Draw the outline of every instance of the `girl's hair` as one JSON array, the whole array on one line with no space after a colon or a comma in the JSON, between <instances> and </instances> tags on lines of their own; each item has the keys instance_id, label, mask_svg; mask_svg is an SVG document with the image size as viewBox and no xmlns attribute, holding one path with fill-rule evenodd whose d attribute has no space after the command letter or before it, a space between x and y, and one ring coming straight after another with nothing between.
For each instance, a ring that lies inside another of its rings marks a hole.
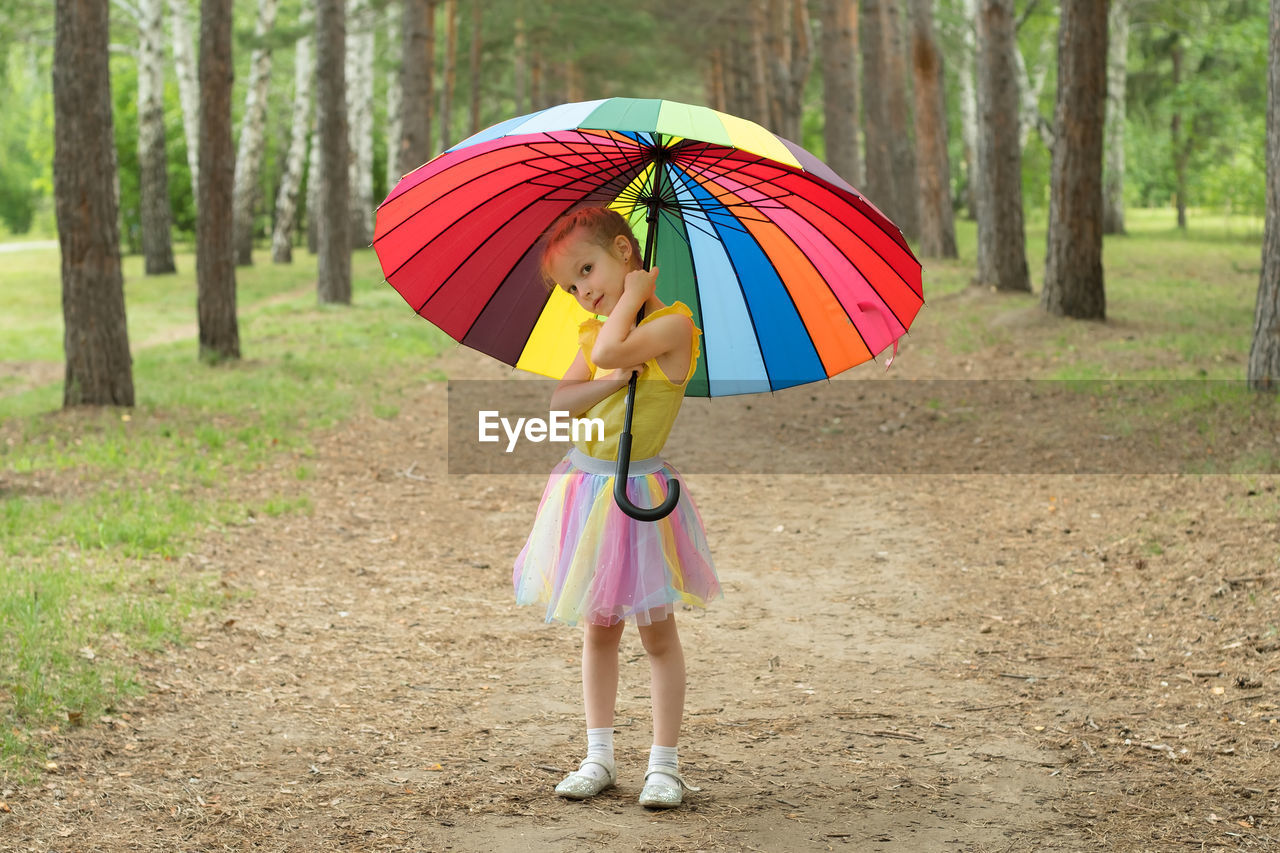
<instances>
[{"instance_id":1,"label":"girl's hair","mask_svg":"<svg viewBox=\"0 0 1280 853\"><path fill-rule=\"evenodd\" d=\"M554 288L556 283L549 269L549 260L554 251L580 227L586 229L588 238L604 248L612 250L616 236L623 236L630 242L632 250L632 263L638 267L641 262L640 246L626 219L615 210L601 207L582 207L565 214L555 221L545 234L543 252L540 264L540 273L545 284L550 288Z\"/></svg>"}]
</instances>

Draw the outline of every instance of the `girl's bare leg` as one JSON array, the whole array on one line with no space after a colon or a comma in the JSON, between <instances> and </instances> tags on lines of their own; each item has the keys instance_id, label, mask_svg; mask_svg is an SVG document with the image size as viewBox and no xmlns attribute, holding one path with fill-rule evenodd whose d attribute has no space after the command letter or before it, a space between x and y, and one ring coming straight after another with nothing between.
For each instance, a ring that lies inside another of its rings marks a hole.
<instances>
[{"instance_id":1,"label":"girl's bare leg","mask_svg":"<svg viewBox=\"0 0 1280 853\"><path fill-rule=\"evenodd\" d=\"M582 659L582 676L585 713L587 729L609 728L613 727L619 674L618 648L625 624L621 621L611 626L588 624L585 631Z\"/></svg>"},{"instance_id":2,"label":"girl's bare leg","mask_svg":"<svg viewBox=\"0 0 1280 853\"><path fill-rule=\"evenodd\" d=\"M673 614L664 619L639 628L640 637L649 659L651 671L651 694L653 710L653 743L660 746L677 747L682 721L686 687L686 674L684 657Z\"/></svg>"}]
</instances>

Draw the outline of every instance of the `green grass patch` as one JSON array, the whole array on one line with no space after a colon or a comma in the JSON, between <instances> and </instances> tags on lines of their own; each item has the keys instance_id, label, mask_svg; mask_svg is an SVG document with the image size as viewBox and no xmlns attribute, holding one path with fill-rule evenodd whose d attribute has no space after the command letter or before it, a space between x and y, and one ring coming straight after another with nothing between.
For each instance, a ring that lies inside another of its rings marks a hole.
<instances>
[{"instance_id":1,"label":"green grass patch","mask_svg":"<svg viewBox=\"0 0 1280 853\"><path fill-rule=\"evenodd\" d=\"M137 404L134 408L61 411L61 378L0 397L0 643L13 652L0 659L0 760L10 774L21 774L39 760L40 730L94 718L133 690L136 655L179 640L185 620L223 600L216 577L192 567L182 557L202 536L259 518L311 511L304 485L314 474L307 462L313 436L357 414L396 418L405 391L437 373L422 368L449 340L415 315L383 280L374 255L366 249L353 257L353 306L317 305L314 258L299 252L291 266L276 266L260 255L254 267L236 270L242 361L210 366L198 362L193 264L190 255L178 256L178 275L144 277L139 258L125 260L126 292ZM57 250L34 249L7 253L4 310L0 312L0 361L9 365L62 359L62 328ZM236 484L285 455L292 459L297 492L257 496L250 505L237 496Z\"/></svg>"}]
</instances>

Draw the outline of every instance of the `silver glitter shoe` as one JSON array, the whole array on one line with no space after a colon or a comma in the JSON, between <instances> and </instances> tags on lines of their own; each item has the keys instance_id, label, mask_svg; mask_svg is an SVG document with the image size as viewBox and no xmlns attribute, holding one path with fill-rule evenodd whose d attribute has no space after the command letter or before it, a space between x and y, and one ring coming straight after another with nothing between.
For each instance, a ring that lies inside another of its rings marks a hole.
<instances>
[{"instance_id":1,"label":"silver glitter shoe","mask_svg":"<svg viewBox=\"0 0 1280 853\"><path fill-rule=\"evenodd\" d=\"M668 769L652 769L645 774L645 783L639 798L639 804L649 809L670 809L681 805L684 791L700 791L700 789L686 784L678 772ZM650 776L659 774L676 779L679 785L673 786L663 781L654 780L650 782Z\"/></svg>"},{"instance_id":2,"label":"silver glitter shoe","mask_svg":"<svg viewBox=\"0 0 1280 853\"><path fill-rule=\"evenodd\" d=\"M616 781L614 761L589 757L581 762L578 770L571 773L555 787L556 795L573 800L583 800L592 797L613 786ZM605 769L607 777L599 779L581 772L582 768L589 764L594 764Z\"/></svg>"}]
</instances>

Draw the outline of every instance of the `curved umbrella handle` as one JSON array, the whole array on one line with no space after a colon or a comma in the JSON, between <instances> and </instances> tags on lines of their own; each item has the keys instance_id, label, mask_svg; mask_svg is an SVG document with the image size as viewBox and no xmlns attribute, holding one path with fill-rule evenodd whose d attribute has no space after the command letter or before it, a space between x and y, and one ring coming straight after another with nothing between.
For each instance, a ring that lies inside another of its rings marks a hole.
<instances>
[{"instance_id":1,"label":"curved umbrella handle","mask_svg":"<svg viewBox=\"0 0 1280 853\"><path fill-rule=\"evenodd\" d=\"M623 430L619 437L617 464L614 481L614 498L620 509L629 516L640 521L654 522L666 517L673 511L680 498L680 482L671 478L666 498L659 506L651 508L641 508L632 503L626 493L626 489L632 442L631 425L637 379L637 375L633 372L629 382Z\"/></svg>"}]
</instances>

